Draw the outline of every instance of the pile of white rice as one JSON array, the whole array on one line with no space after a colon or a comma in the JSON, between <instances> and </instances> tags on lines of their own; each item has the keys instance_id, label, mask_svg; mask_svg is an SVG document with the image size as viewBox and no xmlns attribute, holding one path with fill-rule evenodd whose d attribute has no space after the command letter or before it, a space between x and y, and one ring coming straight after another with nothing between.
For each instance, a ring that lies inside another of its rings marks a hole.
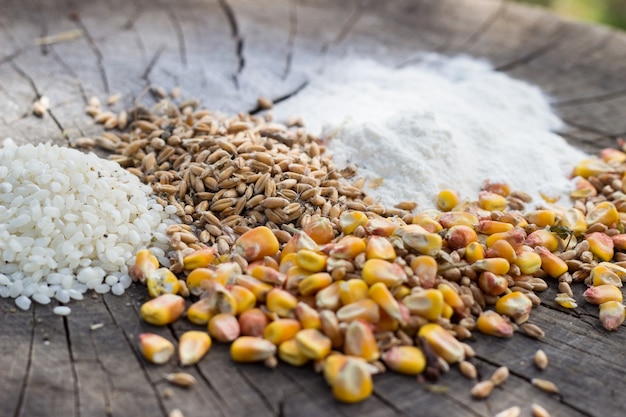
<instances>
[{"instance_id":1,"label":"pile of white rice","mask_svg":"<svg viewBox=\"0 0 626 417\"><path fill-rule=\"evenodd\" d=\"M54 299L66 304L72 299L79 300L87 290L121 295L131 282L127 267L132 264L139 249L149 247L163 264L169 264L164 254L168 247L167 226L177 221L169 216L176 208L170 205L164 209L153 197L151 188L116 163L72 149L46 144L16 146L12 140L6 140L0 151L0 296L14 298L18 308L29 309L32 300L46 305Z\"/></svg>"}]
</instances>

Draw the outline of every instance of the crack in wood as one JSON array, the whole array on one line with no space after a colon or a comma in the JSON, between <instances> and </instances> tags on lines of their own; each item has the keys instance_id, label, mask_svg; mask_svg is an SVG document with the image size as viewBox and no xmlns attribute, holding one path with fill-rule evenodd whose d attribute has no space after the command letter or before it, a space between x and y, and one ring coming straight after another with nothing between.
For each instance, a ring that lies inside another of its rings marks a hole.
<instances>
[{"instance_id":1,"label":"crack in wood","mask_svg":"<svg viewBox=\"0 0 626 417\"><path fill-rule=\"evenodd\" d=\"M363 9L360 3L357 3L352 10L350 14L344 23L343 23L335 37L331 40L323 43L320 50L320 55L326 55L331 46L337 45L344 41L360 19L363 13Z\"/></svg>"},{"instance_id":2,"label":"crack in wood","mask_svg":"<svg viewBox=\"0 0 626 417\"><path fill-rule=\"evenodd\" d=\"M295 41L298 34L298 27L297 0L290 0L288 4L289 4L289 25L287 43L287 50L285 58L285 65L281 79L284 80L287 78L291 71L294 49Z\"/></svg>"},{"instance_id":3,"label":"crack in wood","mask_svg":"<svg viewBox=\"0 0 626 417\"><path fill-rule=\"evenodd\" d=\"M298 94L308 86L309 82L308 79L299 85L292 91L285 94L272 99L272 103L275 105L280 103L293 97ZM252 109L251 109L246 112L252 115L255 115L259 113L264 110L258 105Z\"/></svg>"},{"instance_id":4,"label":"crack in wood","mask_svg":"<svg viewBox=\"0 0 626 417\"><path fill-rule=\"evenodd\" d=\"M227 0L218 0L218 4L219 4L226 17L231 29L231 36L235 41L235 50L237 61L237 67L234 74L231 76L236 89L239 90L239 77L245 67L244 46L244 40L240 33L239 26L235 12Z\"/></svg>"},{"instance_id":5,"label":"crack in wood","mask_svg":"<svg viewBox=\"0 0 626 417\"><path fill-rule=\"evenodd\" d=\"M85 37L88 46L94 55L96 59L96 63L101 80L103 84L104 91L108 94L110 93L109 84L107 75L105 67L103 63L103 57L102 53L96 43L90 32L77 13L71 15L70 19L74 22L78 29L81 29Z\"/></svg>"},{"instance_id":6,"label":"crack in wood","mask_svg":"<svg viewBox=\"0 0 626 417\"><path fill-rule=\"evenodd\" d=\"M66 63L62 56L58 53L53 46L51 49L53 59L62 66L67 73L70 74L78 87L80 94L84 104L88 104L88 98L83 84L81 79L75 72L71 66Z\"/></svg>"},{"instance_id":7,"label":"crack in wood","mask_svg":"<svg viewBox=\"0 0 626 417\"><path fill-rule=\"evenodd\" d=\"M241 368L237 366L236 370L239 375L245 380L251 390L256 393L261 399L261 401L270 412L273 413L274 408L272 404L269 400L263 393Z\"/></svg>"},{"instance_id":8,"label":"crack in wood","mask_svg":"<svg viewBox=\"0 0 626 417\"><path fill-rule=\"evenodd\" d=\"M553 102L553 106L557 108L569 107L603 102L610 101L622 98L626 95L626 89L622 89L611 92L585 97L576 98L568 100Z\"/></svg>"},{"instance_id":9,"label":"crack in wood","mask_svg":"<svg viewBox=\"0 0 626 417\"><path fill-rule=\"evenodd\" d=\"M171 23L174 30L177 42L179 54L180 59L183 66L187 68L187 57L185 41L184 33L179 19L174 10L171 6L168 6L166 15Z\"/></svg>"},{"instance_id":10,"label":"crack in wood","mask_svg":"<svg viewBox=\"0 0 626 417\"><path fill-rule=\"evenodd\" d=\"M140 78L145 81L148 86L151 84L150 79L150 74L153 69L156 65L162 54L165 49L165 45L161 45L155 52L145 68Z\"/></svg>"},{"instance_id":11,"label":"crack in wood","mask_svg":"<svg viewBox=\"0 0 626 417\"><path fill-rule=\"evenodd\" d=\"M457 49L465 51L469 50L472 46L480 41L480 40L491 28L506 12L509 1L505 0L500 0L497 9L492 13L488 16L485 19L474 32L458 45ZM439 52L445 52L446 49L444 49Z\"/></svg>"},{"instance_id":12,"label":"crack in wood","mask_svg":"<svg viewBox=\"0 0 626 417\"><path fill-rule=\"evenodd\" d=\"M70 368L72 376L73 381L74 397L74 405L77 415L80 417L80 400L78 382L78 377L76 369L76 363L73 352L67 315L60 318L63 320L63 326L65 333L65 337L69 356L70 360Z\"/></svg>"},{"instance_id":13,"label":"crack in wood","mask_svg":"<svg viewBox=\"0 0 626 417\"><path fill-rule=\"evenodd\" d=\"M568 118L561 117L561 120L567 124L580 130L581 130L607 137L616 137L616 134L610 132L604 131L595 127L575 122Z\"/></svg>"},{"instance_id":14,"label":"crack in wood","mask_svg":"<svg viewBox=\"0 0 626 417\"><path fill-rule=\"evenodd\" d=\"M32 325L30 339L28 347L28 358L24 378L19 394L18 399L13 417L17 417L22 414L22 410L25 404L24 403L26 392L27 385L29 380L32 367L33 355L33 350L35 337L35 333L36 321L34 307L32 310Z\"/></svg>"},{"instance_id":15,"label":"crack in wood","mask_svg":"<svg viewBox=\"0 0 626 417\"><path fill-rule=\"evenodd\" d=\"M557 28L550 37L550 40L544 44L517 58L506 63L500 65L495 68L496 71L507 72L518 69L529 64L535 60L548 53L555 48L559 46L562 39L565 33L565 25L560 22Z\"/></svg>"}]
</instances>

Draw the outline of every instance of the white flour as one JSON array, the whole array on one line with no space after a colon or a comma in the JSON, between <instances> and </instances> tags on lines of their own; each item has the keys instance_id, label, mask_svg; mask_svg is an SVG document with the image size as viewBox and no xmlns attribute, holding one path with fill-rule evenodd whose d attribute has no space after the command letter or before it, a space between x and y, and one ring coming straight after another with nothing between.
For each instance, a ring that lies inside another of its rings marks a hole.
<instances>
[{"instance_id":1,"label":"white flour","mask_svg":"<svg viewBox=\"0 0 626 417\"><path fill-rule=\"evenodd\" d=\"M487 63L467 57L446 58L428 54L420 65L400 69L390 68L368 60L352 60L336 64L314 79L305 90L275 108L275 117L285 119L290 115L303 115L308 130L329 140L328 149L339 167L352 163L358 167L358 175L371 179L383 178L382 186L375 188L366 187L366 191L388 206L401 201L418 201L420 209L433 208L435 195L443 188L457 189L462 198L476 199L484 180L507 182L513 190L521 190L533 195L533 204L542 204L540 193L553 197L560 197L559 203L568 204L567 196L572 186L568 176L573 166L587 156L552 132L562 125L539 89L495 71Z\"/></svg>"}]
</instances>

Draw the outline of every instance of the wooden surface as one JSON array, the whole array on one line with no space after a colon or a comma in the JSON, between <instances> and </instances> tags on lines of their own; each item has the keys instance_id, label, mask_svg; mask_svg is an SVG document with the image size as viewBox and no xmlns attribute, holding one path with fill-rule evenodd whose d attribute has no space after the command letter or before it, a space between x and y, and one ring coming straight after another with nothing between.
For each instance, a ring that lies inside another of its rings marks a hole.
<instances>
[{"instance_id":1,"label":"wooden surface","mask_svg":"<svg viewBox=\"0 0 626 417\"><path fill-rule=\"evenodd\" d=\"M449 54L466 53L487 59L507 74L536 84L551 96L567 127L562 134L572 143L591 152L613 144L616 137L626 132L626 88L623 82L626 63L626 35L603 28L565 22L542 11L500 1L475 0L353 1L186 0L181 2L141 0L72 1L2 0L0 4L0 137L10 136L20 143L52 140L59 144L99 130L83 112L87 97L123 93L123 100L115 109L130 107L137 96L150 103L149 86L182 87L183 96L200 98L205 107L233 112L254 110L259 95L279 100L296 93L306 85L307 79L332 61L352 56L368 56L395 66L411 65L423 50ZM626 328L610 334L599 327L596 308L583 305L568 313L553 304L554 286L542 294L543 305L533 310L531 321L546 329L546 338L539 342L518 334L509 341L479 336L471 344L479 354L474 361L483 377L502 364L511 369L511 378L484 402L470 399L470 383L454 368L438 382L449 390L436 395L411 378L389 373L375 377L375 394L368 401L352 406L337 404L320 376L309 368L295 369L283 364L273 371L257 365L237 366L229 360L227 346L216 345L198 366L187 369L199 379L199 385L187 390L169 386L161 376L176 369L175 364L159 367L146 364L138 355L136 337L142 331L154 331L173 339L190 326L182 321L168 328L156 329L141 322L136 311L146 296L144 288L134 287L122 297L108 295L70 304L74 312L67 319L51 314L52 306L36 306L28 312L16 311L12 300L0 300L0 416L162 416L177 407L187 416L394 416L490 416L514 404L523 407L522 416L530 416L530 402L540 403L555 416L626 416L626 399L623 394L626 364ZM84 31L81 38L48 46L35 46L34 39L78 29ZM41 93L51 98L51 110L42 120L32 116L31 105ZM557 382L561 394L551 396L533 387L529 381L538 376ZM550 367L541 373L532 366L532 356L539 347L549 355ZM583 288L574 286L578 299ZM102 327L91 331L90 326L100 323Z\"/></svg>"}]
</instances>

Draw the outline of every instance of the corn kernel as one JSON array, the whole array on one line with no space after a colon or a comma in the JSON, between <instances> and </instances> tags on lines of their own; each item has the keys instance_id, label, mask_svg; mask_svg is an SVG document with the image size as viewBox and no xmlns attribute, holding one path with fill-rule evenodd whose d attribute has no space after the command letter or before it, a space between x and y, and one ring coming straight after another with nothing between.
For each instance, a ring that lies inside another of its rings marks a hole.
<instances>
[{"instance_id":1,"label":"corn kernel","mask_svg":"<svg viewBox=\"0 0 626 417\"><path fill-rule=\"evenodd\" d=\"M437 233L443 230L443 226L435 219L429 215L422 213L418 213L413 219L411 223L419 225L427 231L431 233Z\"/></svg>"},{"instance_id":2,"label":"corn kernel","mask_svg":"<svg viewBox=\"0 0 626 417\"><path fill-rule=\"evenodd\" d=\"M271 285L251 276L247 275L240 275L235 278L235 284L245 287L253 293L258 301L265 302L267 295L274 287Z\"/></svg>"},{"instance_id":3,"label":"corn kernel","mask_svg":"<svg viewBox=\"0 0 626 417\"><path fill-rule=\"evenodd\" d=\"M502 258L506 259L509 263L513 263L517 256L516 250L512 246L507 240L501 239L494 242L485 254L487 258Z\"/></svg>"},{"instance_id":4,"label":"corn kernel","mask_svg":"<svg viewBox=\"0 0 626 417\"><path fill-rule=\"evenodd\" d=\"M572 207L567 209L562 213L562 217L559 225L563 226L567 228L573 232L574 236L579 236L583 234L587 229L587 224L584 213L580 210Z\"/></svg>"},{"instance_id":5,"label":"corn kernel","mask_svg":"<svg viewBox=\"0 0 626 417\"><path fill-rule=\"evenodd\" d=\"M344 338L344 352L348 355L361 357L369 362L379 359L380 353L377 343L370 325L363 321L359 320L353 320L348 326Z\"/></svg>"},{"instance_id":6,"label":"corn kernel","mask_svg":"<svg viewBox=\"0 0 626 417\"><path fill-rule=\"evenodd\" d=\"M187 319L191 322L198 325L207 325L210 319L215 313L212 308L211 304L211 300L207 298L202 298L192 304L187 310Z\"/></svg>"},{"instance_id":7,"label":"corn kernel","mask_svg":"<svg viewBox=\"0 0 626 417\"><path fill-rule=\"evenodd\" d=\"M224 286L218 283L211 283L205 293L205 298L210 299L211 309L216 313L225 313L235 315L237 311L237 300Z\"/></svg>"},{"instance_id":8,"label":"corn kernel","mask_svg":"<svg viewBox=\"0 0 626 417\"><path fill-rule=\"evenodd\" d=\"M396 253L394 248L390 241L384 237L373 235L368 238L366 248L366 259L381 259L389 261L393 261L396 257Z\"/></svg>"},{"instance_id":9,"label":"corn kernel","mask_svg":"<svg viewBox=\"0 0 626 417\"><path fill-rule=\"evenodd\" d=\"M471 265L475 270L482 271L486 271L491 272L498 275L502 275L507 274L510 268L510 264L508 260L504 258L495 257L493 258L486 258L475 262Z\"/></svg>"},{"instance_id":10,"label":"corn kernel","mask_svg":"<svg viewBox=\"0 0 626 417\"><path fill-rule=\"evenodd\" d=\"M327 256L321 253L305 249L300 249L296 254L296 260L295 258L296 265L306 270L313 272L318 272L323 271L326 267Z\"/></svg>"},{"instance_id":11,"label":"corn kernel","mask_svg":"<svg viewBox=\"0 0 626 417\"><path fill-rule=\"evenodd\" d=\"M525 233L521 230L517 229L512 229L508 231L500 233L494 233L488 236L485 241L487 248L491 247L496 241L503 239L509 242L514 249L518 251L525 242L527 237Z\"/></svg>"},{"instance_id":12,"label":"corn kernel","mask_svg":"<svg viewBox=\"0 0 626 417\"><path fill-rule=\"evenodd\" d=\"M185 270L193 270L197 268L205 268L209 266L214 260L216 251L214 247L209 247L207 248L199 249L188 255L183 258L183 266Z\"/></svg>"},{"instance_id":13,"label":"corn kernel","mask_svg":"<svg viewBox=\"0 0 626 417\"><path fill-rule=\"evenodd\" d=\"M139 349L145 359L155 364L163 364L169 361L175 352L175 347L170 341L159 335L152 333L143 333L138 336L139 342Z\"/></svg>"},{"instance_id":14,"label":"corn kernel","mask_svg":"<svg viewBox=\"0 0 626 417\"><path fill-rule=\"evenodd\" d=\"M622 302L622 294L620 289L612 285L606 285L606 284L588 288L582 295L587 302L592 304L599 305L609 301L613 301Z\"/></svg>"},{"instance_id":15,"label":"corn kernel","mask_svg":"<svg viewBox=\"0 0 626 417\"><path fill-rule=\"evenodd\" d=\"M478 284L480 289L486 294L495 296L503 294L507 290L508 286L508 281L505 277L493 273L488 271L480 273L478 280Z\"/></svg>"},{"instance_id":16,"label":"corn kernel","mask_svg":"<svg viewBox=\"0 0 626 417\"><path fill-rule=\"evenodd\" d=\"M321 329L324 334L330 339L333 348L338 348L342 346L344 341L343 334L340 328L338 320L335 313L329 310L320 310Z\"/></svg>"},{"instance_id":17,"label":"corn kernel","mask_svg":"<svg viewBox=\"0 0 626 417\"><path fill-rule=\"evenodd\" d=\"M388 288L384 284L379 282L372 285L369 289L369 295L371 299L375 301L377 305L394 319L398 321L400 324L404 325L406 319L403 315L398 302L394 297Z\"/></svg>"},{"instance_id":18,"label":"corn kernel","mask_svg":"<svg viewBox=\"0 0 626 417\"><path fill-rule=\"evenodd\" d=\"M180 337L178 348L178 358L181 366L186 366L195 364L203 358L210 349L212 342L209 334L203 331L192 330L184 332Z\"/></svg>"},{"instance_id":19,"label":"corn kernel","mask_svg":"<svg viewBox=\"0 0 626 417\"><path fill-rule=\"evenodd\" d=\"M605 148L600 151L599 155L601 159L605 162L610 163L615 163L620 164L626 161L626 153L623 152L617 149L611 148Z\"/></svg>"},{"instance_id":20,"label":"corn kernel","mask_svg":"<svg viewBox=\"0 0 626 417\"><path fill-rule=\"evenodd\" d=\"M380 259L369 259L364 263L362 270L362 279L370 286L378 282L382 282L390 288L400 285L406 281L406 274L400 265Z\"/></svg>"},{"instance_id":21,"label":"corn kernel","mask_svg":"<svg viewBox=\"0 0 626 417\"><path fill-rule=\"evenodd\" d=\"M566 263L561 259L557 256L552 253L547 249L541 246L535 247L535 251L541 258L542 268L550 277L557 278L564 273L568 271L568 267Z\"/></svg>"},{"instance_id":22,"label":"corn kernel","mask_svg":"<svg viewBox=\"0 0 626 417\"><path fill-rule=\"evenodd\" d=\"M308 329L302 329L296 333L295 338L298 347L302 354L310 359L315 360L323 359L330 354L332 344L330 339L319 330L310 328Z\"/></svg>"},{"instance_id":23,"label":"corn kernel","mask_svg":"<svg viewBox=\"0 0 626 417\"><path fill-rule=\"evenodd\" d=\"M307 234L301 231L295 231L292 237L285 245L282 249L280 256L281 260L289 254L294 253L302 249L314 250L318 250L318 244Z\"/></svg>"},{"instance_id":24,"label":"corn kernel","mask_svg":"<svg viewBox=\"0 0 626 417\"><path fill-rule=\"evenodd\" d=\"M419 279L421 286L426 289L431 288L435 285L435 280L437 276L438 272L438 266L437 262L434 257L426 255L421 255L415 257L411 262L410 266L414 273Z\"/></svg>"},{"instance_id":25,"label":"corn kernel","mask_svg":"<svg viewBox=\"0 0 626 417\"><path fill-rule=\"evenodd\" d=\"M480 207L485 210L490 211L502 211L506 209L507 203L505 198L501 195L492 192L486 191L480 191L478 197L478 202Z\"/></svg>"},{"instance_id":26,"label":"corn kernel","mask_svg":"<svg viewBox=\"0 0 626 417\"><path fill-rule=\"evenodd\" d=\"M565 293L558 293L556 297L555 298L555 302L561 306L568 309L573 309L578 307L578 306L574 298Z\"/></svg>"},{"instance_id":27,"label":"corn kernel","mask_svg":"<svg viewBox=\"0 0 626 417\"><path fill-rule=\"evenodd\" d=\"M373 391L373 381L370 373L362 362L352 360L348 360L338 373L332 385L332 390L334 398L341 402L350 403L354 403L362 401L370 397Z\"/></svg>"},{"instance_id":28,"label":"corn kernel","mask_svg":"<svg viewBox=\"0 0 626 417\"><path fill-rule=\"evenodd\" d=\"M451 286L445 283L440 283L437 288L442 294L446 304L450 305L457 314L464 316L466 308L464 303L462 299L456 290Z\"/></svg>"},{"instance_id":29,"label":"corn kernel","mask_svg":"<svg viewBox=\"0 0 626 417\"><path fill-rule=\"evenodd\" d=\"M214 339L220 342L231 342L239 337L240 333L240 327L237 318L230 314L221 313L214 316L209 320L208 329L209 335Z\"/></svg>"},{"instance_id":30,"label":"corn kernel","mask_svg":"<svg viewBox=\"0 0 626 417\"><path fill-rule=\"evenodd\" d=\"M322 245L330 242L334 237L334 230L332 225L329 219L325 217L318 217L316 220L310 221L303 227L303 231L314 241L318 244Z\"/></svg>"},{"instance_id":31,"label":"corn kernel","mask_svg":"<svg viewBox=\"0 0 626 417\"><path fill-rule=\"evenodd\" d=\"M277 270L276 270L271 267L263 265L252 265L247 271L249 275L265 283L272 285L282 286L286 280L286 276Z\"/></svg>"},{"instance_id":32,"label":"corn kernel","mask_svg":"<svg viewBox=\"0 0 626 417\"><path fill-rule=\"evenodd\" d=\"M600 304L599 313L599 319L602 325L606 330L613 331L618 329L624 321L626 317L626 309L622 303L614 300L612 301L608 301Z\"/></svg>"},{"instance_id":33,"label":"corn kernel","mask_svg":"<svg viewBox=\"0 0 626 417\"><path fill-rule=\"evenodd\" d=\"M425 255L436 256L442 248L443 238L438 234L429 232L420 226L415 224L412 224L398 227L394 230L394 236L400 237L405 245L421 254Z\"/></svg>"},{"instance_id":34,"label":"corn kernel","mask_svg":"<svg viewBox=\"0 0 626 417\"><path fill-rule=\"evenodd\" d=\"M287 318L294 317L295 313L295 309L298 303L298 299L290 293L280 288L273 288L267 293L266 302L266 306L268 310L276 314L280 317Z\"/></svg>"},{"instance_id":35,"label":"corn kernel","mask_svg":"<svg viewBox=\"0 0 626 417\"><path fill-rule=\"evenodd\" d=\"M253 308L248 310L247 310L239 316L238 320L239 326L239 333L244 336L262 337L269 321L265 312L259 308Z\"/></svg>"},{"instance_id":36,"label":"corn kernel","mask_svg":"<svg viewBox=\"0 0 626 417\"><path fill-rule=\"evenodd\" d=\"M426 290L414 292L402 299L402 303L407 307L412 314L416 314L430 321L434 321L441 317L444 304L444 300L443 293L436 289L424 289Z\"/></svg>"},{"instance_id":37,"label":"corn kernel","mask_svg":"<svg viewBox=\"0 0 626 417\"><path fill-rule=\"evenodd\" d=\"M302 280L298 285L299 293L306 296L316 294L318 291L327 287L333 282L333 278L329 273L325 272L319 272L310 275Z\"/></svg>"},{"instance_id":38,"label":"corn kernel","mask_svg":"<svg viewBox=\"0 0 626 417\"><path fill-rule=\"evenodd\" d=\"M302 301L297 304L295 311L296 317L300 322L303 329L321 329L321 320L319 312L312 307Z\"/></svg>"},{"instance_id":39,"label":"corn kernel","mask_svg":"<svg viewBox=\"0 0 626 417\"><path fill-rule=\"evenodd\" d=\"M409 375L416 375L422 373L426 366L426 360L424 354L418 347L412 346L395 346L383 353L382 358L383 362L393 371Z\"/></svg>"},{"instance_id":40,"label":"corn kernel","mask_svg":"<svg viewBox=\"0 0 626 417\"><path fill-rule=\"evenodd\" d=\"M341 230L344 234L348 235L353 233L357 227L361 226L365 226L368 221L367 215L365 213L358 211L344 211L341 215L339 219Z\"/></svg>"},{"instance_id":41,"label":"corn kernel","mask_svg":"<svg viewBox=\"0 0 626 417\"><path fill-rule=\"evenodd\" d=\"M587 213L586 218L586 223L590 226L599 223L604 225L610 227L619 221L619 214L614 204L608 201L604 201L599 203L592 209Z\"/></svg>"},{"instance_id":42,"label":"corn kernel","mask_svg":"<svg viewBox=\"0 0 626 417\"><path fill-rule=\"evenodd\" d=\"M477 261L485 258L486 253L484 247L481 243L477 242L470 242L465 249L465 258L468 262L473 263Z\"/></svg>"},{"instance_id":43,"label":"corn kernel","mask_svg":"<svg viewBox=\"0 0 626 417\"><path fill-rule=\"evenodd\" d=\"M296 252L293 252L288 254L284 256L282 256L282 251L281 254L281 258L278 271L284 274L287 274L288 270L293 267L297 267L295 260L296 258Z\"/></svg>"},{"instance_id":44,"label":"corn kernel","mask_svg":"<svg viewBox=\"0 0 626 417\"><path fill-rule=\"evenodd\" d=\"M481 313L476 321L476 328L481 332L485 334L504 338L513 336L513 328L508 319L494 311L490 310L486 310Z\"/></svg>"},{"instance_id":45,"label":"corn kernel","mask_svg":"<svg viewBox=\"0 0 626 417\"><path fill-rule=\"evenodd\" d=\"M445 239L448 247L454 250L466 247L469 244L478 240L477 234L473 227L468 226L464 225L455 225L448 229L445 235Z\"/></svg>"},{"instance_id":46,"label":"corn kernel","mask_svg":"<svg viewBox=\"0 0 626 417\"><path fill-rule=\"evenodd\" d=\"M518 291L514 291L499 298L495 305L495 309L497 313L505 315L515 320L518 324L527 321L533 305L529 297Z\"/></svg>"},{"instance_id":47,"label":"corn kernel","mask_svg":"<svg viewBox=\"0 0 626 417\"><path fill-rule=\"evenodd\" d=\"M357 301L365 299L369 297L368 290L368 286L366 282L361 279L352 279L345 281L341 282L339 286L339 292L340 300L343 305L347 305Z\"/></svg>"},{"instance_id":48,"label":"corn kernel","mask_svg":"<svg viewBox=\"0 0 626 417\"><path fill-rule=\"evenodd\" d=\"M338 374L348 361L354 359L363 361L363 359L351 356L344 355L340 353L334 352L328 356L324 359L323 363L322 372L326 383L332 387L335 381Z\"/></svg>"},{"instance_id":49,"label":"corn kernel","mask_svg":"<svg viewBox=\"0 0 626 417\"><path fill-rule=\"evenodd\" d=\"M267 325L263 333L263 337L278 346L282 343L288 340L293 339L298 332L302 329L300 322L295 319L283 318L285 319L279 319L272 322Z\"/></svg>"},{"instance_id":50,"label":"corn kernel","mask_svg":"<svg viewBox=\"0 0 626 417\"><path fill-rule=\"evenodd\" d=\"M482 234L490 235L496 233L503 233L509 231L515 227L512 224L500 221L490 220L480 220L476 227L476 231Z\"/></svg>"},{"instance_id":51,"label":"corn kernel","mask_svg":"<svg viewBox=\"0 0 626 417\"><path fill-rule=\"evenodd\" d=\"M541 257L537 253L528 251L521 251L516 257L512 263L519 267L521 274L531 275L538 271L541 267Z\"/></svg>"},{"instance_id":52,"label":"corn kernel","mask_svg":"<svg viewBox=\"0 0 626 417\"><path fill-rule=\"evenodd\" d=\"M341 259L353 259L361 253L365 252L366 248L366 244L364 239L351 235L347 235L342 238L336 243L332 247L329 252L330 256Z\"/></svg>"},{"instance_id":53,"label":"corn kernel","mask_svg":"<svg viewBox=\"0 0 626 417\"><path fill-rule=\"evenodd\" d=\"M214 272L213 280L225 286L235 284L238 277L244 273L238 263L232 262L225 262L218 265ZM192 271L190 275L194 274L195 271Z\"/></svg>"},{"instance_id":54,"label":"corn kernel","mask_svg":"<svg viewBox=\"0 0 626 417\"><path fill-rule=\"evenodd\" d=\"M510 187L507 183L501 182L492 182L487 180L483 183L482 190L492 192L505 197L509 196L511 191Z\"/></svg>"},{"instance_id":55,"label":"corn kernel","mask_svg":"<svg viewBox=\"0 0 626 417\"><path fill-rule=\"evenodd\" d=\"M174 294L178 293L180 286L178 279L168 268L160 268L148 274L146 278L146 285L148 289L148 292L151 297L156 297L163 294Z\"/></svg>"},{"instance_id":56,"label":"corn kernel","mask_svg":"<svg viewBox=\"0 0 626 417\"><path fill-rule=\"evenodd\" d=\"M543 229L539 229L529 234L525 241L525 245L534 248L538 246L544 247L551 252L556 251L559 247L559 241L555 235L551 232L547 230Z\"/></svg>"},{"instance_id":57,"label":"corn kernel","mask_svg":"<svg viewBox=\"0 0 626 417\"><path fill-rule=\"evenodd\" d=\"M255 306L257 301L255 296L253 292L246 288L242 286L238 285L232 285L229 289L230 292L235 299L237 308L235 314L239 315L245 311L251 309Z\"/></svg>"},{"instance_id":58,"label":"corn kernel","mask_svg":"<svg viewBox=\"0 0 626 417\"><path fill-rule=\"evenodd\" d=\"M396 228L400 225L395 222L385 218L371 218L367 223L364 227L365 227L367 233L371 235L375 235L387 237L391 236Z\"/></svg>"},{"instance_id":59,"label":"corn kernel","mask_svg":"<svg viewBox=\"0 0 626 417\"><path fill-rule=\"evenodd\" d=\"M440 214L437 219L441 225L445 228L449 228L455 225L464 225L472 227L477 225L479 221L477 217L471 213L464 211L451 211Z\"/></svg>"},{"instance_id":60,"label":"corn kernel","mask_svg":"<svg viewBox=\"0 0 626 417\"><path fill-rule=\"evenodd\" d=\"M286 282L284 288L290 291L294 291L298 289L298 284L312 273L304 269L297 266L293 266L287 271L286 276Z\"/></svg>"},{"instance_id":61,"label":"corn kernel","mask_svg":"<svg viewBox=\"0 0 626 417\"><path fill-rule=\"evenodd\" d=\"M608 261L612 259L614 255L614 244L612 239L607 235L601 232L594 232L586 235L585 239L589 244L589 249L595 256L604 261Z\"/></svg>"},{"instance_id":62,"label":"corn kernel","mask_svg":"<svg viewBox=\"0 0 626 417\"><path fill-rule=\"evenodd\" d=\"M449 304L444 302L442 309L442 314L441 314L444 319L450 320L454 314L454 310L453 309Z\"/></svg>"},{"instance_id":63,"label":"corn kernel","mask_svg":"<svg viewBox=\"0 0 626 417\"><path fill-rule=\"evenodd\" d=\"M250 262L263 259L266 256L273 256L279 251L279 243L273 232L267 226L259 226L246 232L237 239L234 246L234 252L243 256L246 260Z\"/></svg>"},{"instance_id":64,"label":"corn kernel","mask_svg":"<svg viewBox=\"0 0 626 417\"><path fill-rule=\"evenodd\" d=\"M418 332L418 336L426 341L435 353L441 357L450 364L458 362L465 358L465 350L463 346L453 335L438 324L432 323L421 326Z\"/></svg>"},{"instance_id":65,"label":"corn kernel","mask_svg":"<svg viewBox=\"0 0 626 417\"><path fill-rule=\"evenodd\" d=\"M450 211L459 204L460 199L458 194L456 191L449 189L445 189L440 191L437 195L436 200L436 205L438 209L444 212Z\"/></svg>"},{"instance_id":66,"label":"corn kernel","mask_svg":"<svg viewBox=\"0 0 626 417\"><path fill-rule=\"evenodd\" d=\"M183 314L185 307L185 301L181 296L173 294L163 294L146 302L141 306L140 313L143 319L148 323L159 326L163 326L174 322Z\"/></svg>"},{"instance_id":67,"label":"corn kernel","mask_svg":"<svg viewBox=\"0 0 626 417\"><path fill-rule=\"evenodd\" d=\"M281 360L287 363L292 366L297 366L295 367L303 366L311 360L301 352L294 337L291 339L285 341L279 345L278 351L278 355Z\"/></svg>"},{"instance_id":68,"label":"corn kernel","mask_svg":"<svg viewBox=\"0 0 626 417\"><path fill-rule=\"evenodd\" d=\"M315 296L316 304L317 309L326 309L330 310L335 311L340 308L342 304L340 297L340 287L343 281L335 281L325 288L317 292Z\"/></svg>"},{"instance_id":69,"label":"corn kernel","mask_svg":"<svg viewBox=\"0 0 626 417\"><path fill-rule=\"evenodd\" d=\"M136 279L143 283L148 276L159 268L159 263L157 258L147 249L142 249L137 252L136 257L135 263L130 270L132 276Z\"/></svg>"},{"instance_id":70,"label":"corn kernel","mask_svg":"<svg viewBox=\"0 0 626 417\"><path fill-rule=\"evenodd\" d=\"M548 226L552 226L556 224L557 218L556 213L551 210L542 209L530 211L525 214L526 220L530 223L542 228Z\"/></svg>"},{"instance_id":71,"label":"corn kernel","mask_svg":"<svg viewBox=\"0 0 626 417\"><path fill-rule=\"evenodd\" d=\"M584 178L587 178L592 176L596 176L602 173L611 172L615 170L612 166L597 158L591 158L580 161L574 168L572 176L580 176Z\"/></svg>"},{"instance_id":72,"label":"corn kernel","mask_svg":"<svg viewBox=\"0 0 626 417\"><path fill-rule=\"evenodd\" d=\"M198 296L204 292L206 284L214 279L215 274L213 270L205 268L197 268L190 272L186 279L186 285L192 295ZM222 284L225 285L225 282Z\"/></svg>"},{"instance_id":73,"label":"corn kernel","mask_svg":"<svg viewBox=\"0 0 626 417\"><path fill-rule=\"evenodd\" d=\"M370 323L376 323L380 317L379 308L374 300L368 298L352 302L354 303L347 304L340 308L336 313L337 317L340 322L350 322L359 319L364 320Z\"/></svg>"},{"instance_id":74,"label":"corn kernel","mask_svg":"<svg viewBox=\"0 0 626 417\"><path fill-rule=\"evenodd\" d=\"M613 285L617 287L622 287L622 281L618 275L609 268L603 263L597 265L591 270L590 275L592 282L592 286L597 286L606 284Z\"/></svg>"},{"instance_id":75,"label":"corn kernel","mask_svg":"<svg viewBox=\"0 0 626 417\"><path fill-rule=\"evenodd\" d=\"M230 348L231 359L236 362L244 362L244 363L265 361L275 355L277 349L275 345L271 342L258 337L246 336L242 336L233 341Z\"/></svg>"}]
</instances>

